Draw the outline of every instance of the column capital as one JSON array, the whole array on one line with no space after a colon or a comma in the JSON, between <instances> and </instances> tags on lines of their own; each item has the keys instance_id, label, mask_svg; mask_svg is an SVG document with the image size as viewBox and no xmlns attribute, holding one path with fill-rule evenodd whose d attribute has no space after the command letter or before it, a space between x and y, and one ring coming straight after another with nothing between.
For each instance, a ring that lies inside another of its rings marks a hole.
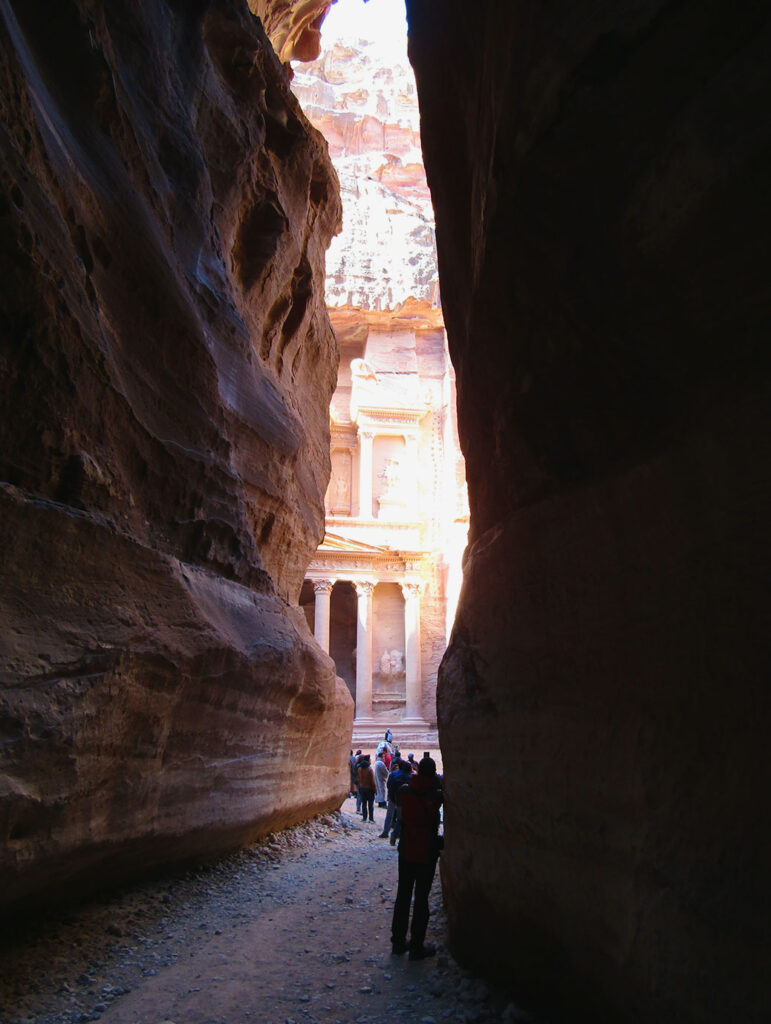
<instances>
[{"instance_id":1,"label":"column capital","mask_svg":"<svg viewBox=\"0 0 771 1024\"><path fill-rule=\"evenodd\" d=\"M371 596L378 581L370 580L356 580L358 581L353 581L358 597Z\"/></svg>"},{"instance_id":2,"label":"column capital","mask_svg":"<svg viewBox=\"0 0 771 1024\"><path fill-rule=\"evenodd\" d=\"M315 595L316 594L330 593L334 585L335 581L330 579L312 580Z\"/></svg>"},{"instance_id":3,"label":"column capital","mask_svg":"<svg viewBox=\"0 0 771 1024\"><path fill-rule=\"evenodd\" d=\"M376 435L375 429L368 428L366 429L359 429L359 438L366 441L373 441Z\"/></svg>"},{"instance_id":4,"label":"column capital","mask_svg":"<svg viewBox=\"0 0 771 1024\"><path fill-rule=\"evenodd\" d=\"M425 583L421 581L406 581L400 583L401 590L405 599L415 598L419 598L421 593L425 586Z\"/></svg>"}]
</instances>

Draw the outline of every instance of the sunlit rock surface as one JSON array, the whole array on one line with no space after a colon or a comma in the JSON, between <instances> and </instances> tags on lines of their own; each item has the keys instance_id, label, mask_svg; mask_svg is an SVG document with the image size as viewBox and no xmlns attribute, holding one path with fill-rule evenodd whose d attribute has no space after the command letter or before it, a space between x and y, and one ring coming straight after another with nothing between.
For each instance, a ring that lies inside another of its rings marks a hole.
<instances>
[{"instance_id":1,"label":"sunlit rock surface","mask_svg":"<svg viewBox=\"0 0 771 1024\"><path fill-rule=\"evenodd\" d=\"M459 421L470 489L471 537L458 621L439 679L439 720L447 793L444 881L455 950L468 962L498 973L525 998L564 1005L558 1019L690 1023L765 1020L771 1003L767 967L770 925L759 894L768 892L768 702L769 452L768 324L771 319L771 209L768 192L771 27L767 8L675 3L527 4L512 0L464 1L408 0L411 55L417 73L426 166L435 202L443 308L458 381Z\"/></svg>"},{"instance_id":2,"label":"sunlit rock surface","mask_svg":"<svg viewBox=\"0 0 771 1024\"><path fill-rule=\"evenodd\" d=\"M411 318L417 314L416 303L439 324L439 299L433 212L420 150L419 115L414 75L405 55L395 58L391 49L381 42L349 38L330 44L316 62L297 65L292 86L307 115L327 140L340 181L344 210L343 229L331 244L327 259L326 301L331 308L397 314L405 301L412 299Z\"/></svg>"},{"instance_id":3,"label":"sunlit rock surface","mask_svg":"<svg viewBox=\"0 0 771 1024\"><path fill-rule=\"evenodd\" d=\"M293 59L303 61L311 61L319 55L321 44L321 27L325 16L333 0L248 0L249 8L261 19L264 28L276 52L282 61L287 62Z\"/></svg>"},{"instance_id":4,"label":"sunlit rock surface","mask_svg":"<svg viewBox=\"0 0 771 1024\"><path fill-rule=\"evenodd\" d=\"M0 6L2 237L0 287L2 294L0 512L0 901L11 901L42 887L68 889L163 860L209 853L312 812L337 806L348 784L345 763L353 708L331 662L314 645L296 602L304 569L323 534L323 498L329 475L328 408L338 357L323 301L324 251L341 218L337 186L324 143L303 116L259 23L242 3L22 2Z\"/></svg>"}]
</instances>

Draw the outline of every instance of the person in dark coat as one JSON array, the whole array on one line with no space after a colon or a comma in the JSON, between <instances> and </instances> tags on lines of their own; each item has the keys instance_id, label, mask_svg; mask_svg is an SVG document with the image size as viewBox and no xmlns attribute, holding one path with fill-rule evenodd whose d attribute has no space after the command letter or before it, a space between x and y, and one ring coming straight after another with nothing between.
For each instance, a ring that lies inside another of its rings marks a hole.
<instances>
[{"instance_id":1,"label":"person in dark coat","mask_svg":"<svg viewBox=\"0 0 771 1024\"><path fill-rule=\"evenodd\" d=\"M376 787L375 776L370 761L370 755L364 755L359 761L358 778L359 792L361 796L362 821L366 821L369 814L369 821L373 823L374 800Z\"/></svg>"},{"instance_id":2,"label":"person in dark coat","mask_svg":"<svg viewBox=\"0 0 771 1024\"><path fill-rule=\"evenodd\" d=\"M440 846L438 835L442 794L437 784L436 765L432 758L424 758L419 764L417 774L398 790L398 803L401 812L402 832L399 844L399 867L398 886L392 922L392 952L398 955L408 950L407 934L412 898L414 889L414 902L409 944L409 959L420 960L435 954L435 947L424 942L429 918L428 898L435 872Z\"/></svg>"},{"instance_id":3,"label":"person in dark coat","mask_svg":"<svg viewBox=\"0 0 771 1024\"><path fill-rule=\"evenodd\" d=\"M351 751L351 755L349 760L350 770L350 795L356 797L356 808L358 814L361 810L361 801L358 789L358 762L362 752L359 748L355 754Z\"/></svg>"},{"instance_id":4,"label":"person in dark coat","mask_svg":"<svg viewBox=\"0 0 771 1024\"><path fill-rule=\"evenodd\" d=\"M388 839L390 830L394 826L394 836L391 840L391 845L394 845L399 833L396 827L397 795L401 787L411 779L412 774L408 765L400 759L395 758L392 763L392 769L388 777L386 785L387 793L387 811L383 829L379 837Z\"/></svg>"}]
</instances>

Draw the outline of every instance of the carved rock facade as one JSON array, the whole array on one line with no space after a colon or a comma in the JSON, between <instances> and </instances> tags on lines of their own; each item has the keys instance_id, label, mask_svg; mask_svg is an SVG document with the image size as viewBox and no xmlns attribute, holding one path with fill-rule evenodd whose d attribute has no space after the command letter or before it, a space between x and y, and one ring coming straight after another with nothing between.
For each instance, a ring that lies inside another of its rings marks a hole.
<instances>
[{"instance_id":1,"label":"carved rock facade","mask_svg":"<svg viewBox=\"0 0 771 1024\"><path fill-rule=\"evenodd\" d=\"M213 853L262 831L338 805L347 787L346 759L353 708L346 689L312 639L296 602L305 567L323 534L323 499L329 476L328 406L336 375L337 351L323 300L324 252L341 219L337 183L323 140L304 118L261 26L241 3L23 2L2 6L2 273L0 645L0 838L0 900L13 901L41 888L99 879L163 860Z\"/></svg>"},{"instance_id":2,"label":"carved rock facade","mask_svg":"<svg viewBox=\"0 0 771 1024\"><path fill-rule=\"evenodd\" d=\"M326 537L310 566L300 599L322 647L331 653L356 702L355 742L382 735L386 726L395 728L395 740L436 729L436 679L457 601L468 522L468 507L455 413L455 385L440 308L433 214L420 148L419 117L414 74L403 49L365 25L354 30L343 28L317 61L297 68L292 86L307 115L327 139L341 186L344 228L333 241L327 257L326 298L341 350L338 381L330 409L332 476L327 496Z\"/></svg>"},{"instance_id":3,"label":"carved rock facade","mask_svg":"<svg viewBox=\"0 0 771 1024\"><path fill-rule=\"evenodd\" d=\"M444 314L458 382L459 423L469 482L472 531L458 618L439 680L439 726L448 785L443 873L455 948L465 960L498 972L522 994L567 1006L566 1017L621 1021L762 1021L768 1011L768 921L757 896L767 891L768 703L769 449L768 325L771 312L771 208L767 200L771 28L767 8L654 2L530 4L509 0L479 2L408 0L411 58L416 69L426 166L435 204Z\"/></svg>"}]
</instances>

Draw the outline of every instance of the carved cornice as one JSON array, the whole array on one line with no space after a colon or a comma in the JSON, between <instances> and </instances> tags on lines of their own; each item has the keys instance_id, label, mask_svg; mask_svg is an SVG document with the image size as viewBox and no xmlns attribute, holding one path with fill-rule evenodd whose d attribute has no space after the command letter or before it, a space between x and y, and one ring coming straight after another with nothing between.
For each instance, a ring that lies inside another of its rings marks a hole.
<instances>
[{"instance_id":1,"label":"carved cornice","mask_svg":"<svg viewBox=\"0 0 771 1024\"><path fill-rule=\"evenodd\" d=\"M417 428L421 420L426 414L428 410L424 408L409 409L378 406L362 406L358 408L356 421L359 426L359 434L364 430L376 429L381 426L396 425L410 425Z\"/></svg>"},{"instance_id":2,"label":"carved cornice","mask_svg":"<svg viewBox=\"0 0 771 1024\"><path fill-rule=\"evenodd\" d=\"M367 527L373 530L381 530L386 527L391 531L403 532L417 529L422 525L422 521L418 519L412 520L364 519L352 516L340 515L330 512L326 518L327 526L354 527Z\"/></svg>"},{"instance_id":3,"label":"carved cornice","mask_svg":"<svg viewBox=\"0 0 771 1024\"><path fill-rule=\"evenodd\" d=\"M332 449L345 449L352 450L356 448L358 443L358 432L353 424L339 425L332 423L330 430L330 440Z\"/></svg>"},{"instance_id":4,"label":"carved cornice","mask_svg":"<svg viewBox=\"0 0 771 1024\"><path fill-rule=\"evenodd\" d=\"M370 573L380 577L401 577L407 574L426 576L432 571L434 560L421 554L399 555L392 552L384 554L355 552L333 551L326 553L317 551L316 556L308 567L307 575L314 583L318 579L353 579L359 573ZM402 581L391 578L382 581Z\"/></svg>"}]
</instances>

